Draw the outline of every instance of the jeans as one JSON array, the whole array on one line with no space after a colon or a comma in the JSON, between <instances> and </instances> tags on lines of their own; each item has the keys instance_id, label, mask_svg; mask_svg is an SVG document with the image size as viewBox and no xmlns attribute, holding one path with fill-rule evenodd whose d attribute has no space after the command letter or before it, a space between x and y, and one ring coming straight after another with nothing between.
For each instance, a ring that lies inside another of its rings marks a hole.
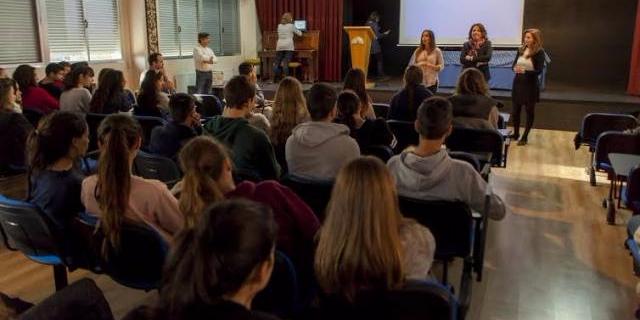
<instances>
[{"instance_id":1,"label":"jeans","mask_svg":"<svg viewBox=\"0 0 640 320\"><path fill-rule=\"evenodd\" d=\"M273 79L275 80L280 74L280 66L282 63L282 69L284 73L285 76L289 75L289 69L288 65L290 61L291 61L293 57L294 51L277 51L273 68Z\"/></svg>"},{"instance_id":2,"label":"jeans","mask_svg":"<svg viewBox=\"0 0 640 320\"><path fill-rule=\"evenodd\" d=\"M376 76L379 77L385 77L386 75L384 71L383 62L383 56L382 52L377 52L379 53L372 54L372 56L376 61Z\"/></svg>"},{"instance_id":3,"label":"jeans","mask_svg":"<svg viewBox=\"0 0 640 320\"><path fill-rule=\"evenodd\" d=\"M212 72L210 71L205 72L196 70L196 85L195 83L196 90L196 94L210 94L210 92L212 84Z\"/></svg>"},{"instance_id":4,"label":"jeans","mask_svg":"<svg viewBox=\"0 0 640 320\"><path fill-rule=\"evenodd\" d=\"M431 92L431 93L435 95L437 92L438 87L439 83L437 82L432 86L427 87Z\"/></svg>"}]
</instances>

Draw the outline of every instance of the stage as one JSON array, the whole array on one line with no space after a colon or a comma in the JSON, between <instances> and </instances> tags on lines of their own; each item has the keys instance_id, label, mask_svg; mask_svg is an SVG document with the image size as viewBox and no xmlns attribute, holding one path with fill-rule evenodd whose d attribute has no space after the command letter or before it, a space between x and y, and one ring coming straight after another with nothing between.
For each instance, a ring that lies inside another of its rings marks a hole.
<instances>
[{"instance_id":1,"label":"stage","mask_svg":"<svg viewBox=\"0 0 640 320\"><path fill-rule=\"evenodd\" d=\"M622 89L610 88L594 88L573 86L547 81L546 89L541 93L541 101L536 107L536 118L534 124L535 128L569 131L578 131L583 117L588 113L597 112L629 113L640 112L640 97L627 95ZM388 103L394 94L401 89L403 80L399 77L393 77L386 82L377 82L374 88L368 89L369 94L375 102ZM511 92L504 90L492 90L491 95L505 105L500 111L511 113ZM278 84L264 82L260 84L267 98L272 99ZM438 95L445 96L452 94L454 88L440 88ZM343 84L335 82L330 84L340 89ZM304 89L308 90L312 84L303 84Z\"/></svg>"}]
</instances>

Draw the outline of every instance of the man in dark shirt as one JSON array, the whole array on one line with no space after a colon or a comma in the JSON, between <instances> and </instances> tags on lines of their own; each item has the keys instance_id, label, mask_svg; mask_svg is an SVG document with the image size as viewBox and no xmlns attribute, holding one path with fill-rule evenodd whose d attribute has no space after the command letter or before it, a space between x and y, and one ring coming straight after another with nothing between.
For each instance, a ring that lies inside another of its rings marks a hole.
<instances>
[{"instance_id":1,"label":"man in dark shirt","mask_svg":"<svg viewBox=\"0 0 640 320\"><path fill-rule=\"evenodd\" d=\"M58 63L49 63L45 69L46 77L39 82L39 86L44 89L52 96L59 100L64 88L63 79L65 74L64 67Z\"/></svg>"},{"instance_id":2,"label":"man in dark shirt","mask_svg":"<svg viewBox=\"0 0 640 320\"><path fill-rule=\"evenodd\" d=\"M154 128L151 135L149 150L152 153L175 159L182 146L192 138L202 134L202 128L200 122L200 116L196 111L194 98L186 93L179 93L171 96L169 104L172 121L161 127Z\"/></svg>"}]
</instances>

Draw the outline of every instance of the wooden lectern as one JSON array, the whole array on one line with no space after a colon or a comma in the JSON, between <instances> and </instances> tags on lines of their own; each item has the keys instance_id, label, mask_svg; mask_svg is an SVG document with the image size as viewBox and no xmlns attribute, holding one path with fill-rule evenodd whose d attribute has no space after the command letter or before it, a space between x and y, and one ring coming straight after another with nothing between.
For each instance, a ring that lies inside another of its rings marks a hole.
<instances>
[{"instance_id":1,"label":"wooden lectern","mask_svg":"<svg viewBox=\"0 0 640 320\"><path fill-rule=\"evenodd\" d=\"M366 76L367 76L369 64L371 45L373 40L375 39L375 35L370 26L345 26L344 29L347 33L349 37L351 56L352 68L357 68L363 70Z\"/></svg>"}]
</instances>

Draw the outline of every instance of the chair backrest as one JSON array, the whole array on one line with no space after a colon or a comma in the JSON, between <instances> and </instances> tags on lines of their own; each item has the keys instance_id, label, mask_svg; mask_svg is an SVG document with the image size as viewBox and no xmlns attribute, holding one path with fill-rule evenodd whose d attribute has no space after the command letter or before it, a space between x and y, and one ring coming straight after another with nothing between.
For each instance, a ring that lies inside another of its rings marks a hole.
<instances>
[{"instance_id":1,"label":"chair backrest","mask_svg":"<svg viewBox=\"0 0 640 320\"><path fill-rule=\"evenodd\" d=\"M282 252L276 250L274 266L271 277L268 284L261 292L256 295L252 305L254 309L274 314L282 318L290 318L296 308L298 293L298 287L296 270L290 259Z\"/></svg>"},{"instance_id":2,"label":"chair backrest","mask_svg":"<svg viewBox=\"0 0 640 320\"><path fill-rule=\"evenodd\" d=\"M34 128L38 128L37 127L39 121L44 115L43 113L37 110L27 108L23 108L22 113L25 118L29 121Z\"/></svg>"},{"instance_id":3,"label":"chair backrest","mask_svg":"<svg viewBox=\"0 0 640 320\"><path fill-rule=\"evenodd\" d=\"M139 123L142 129L142 139L143 137L142 146L144 149L150 143L152 130L157 126L163 126L167 122L163 119L158 117L148 116L133 116Z\"/></svg>"},{"instance_id":4,"label":"chair backrest","mask_svg":"<svg viewBox=\"0 0 640 320\"><path fill-rule=\"evenodd\" d=\"M605 169L606 166L610 165L610 161L608 157L608 153L617 153L640 154L640 136L632 134L628 134L618 131L608 131L600 134L596 140L594 158L594 162L593 164L596 169Z\"/></svg>"},{"instance_id":5,"label":"chair backrest","mask_svg":"<svg viewBox=\"0 0 640 320\"><path fill-rule=\"evenodd\" d=\"M480 163L476 157L476 156L467 152L459 151L449 151L448 153L451 158L463 161L469 163L477 172L481 172L481 167Z\"/></svg>"},{"instance_id":6,"label":"chair backrest","mask_svg":"<svg viewBox=\"0 0 640 320\"><path fill-rule=\"evenodd\" d=\"M151 154L140 150L134 160L133 169L133 173L146 179L154 179L159 180L167 184L172 184L177 182L181 178L181 174L175 162L168 158L158 155Z\"/></svg>"},{"instance_id":7,"label":"chair backrest","mask_svg":"<svg viewBox=\"0 0 640 320\"><path fill-rule=\"evenodd\" d=\"M292 175L286 175L281 179L282 184L292 189L314 212L320 221L323 221L325 210L330 199L334 183L333 181L314 180Z\"/></svg>"},{"instance_id":8,"label":"chair backrest","mask_svg":"<svg viewBox=\"0 0 640 320\"><path fill-rule=\"evenodd\" d=\"M376 117L381 117L387 120L390 109L390 105L386 103L372 103L372 104Z\"/></svg>"},{"instance_id":9,"label":"chair backrest","mask_svg":"<svg viewBox=\"0 0 640 320\"><path fill-rule=\"evenodd\" d=\"M454 127L454 128L451 134L445 141L447 148L452 151L462 151L470 153L474 153L478 152L483 153L491 153L491 161L492 165L501 166L503 161L503 150L504 138L498 131L490 129L481 129Z\"/></svg>"},{"instance_id":10,"label":"chair backrest","mask_svg":"<svg viewBox=\"0 0 640 320\"><path fill-rule=\"evenodd\" d=\"M411 145L417 145L419 142L419 134L415 131L414 122L409 121L391 120L387 120L387 123L394 136L396 137L397 143L393 151L397 154L401 152L406 148Z\"/></svg>"},{"instance_id":11,"label":"chair backrest","mask_svg":"<svg viewBox=\"0 0 640 320\"><path fill-rule=\"evenodd\" d=\"M369 155L374 156L380 159L385 163L394 155L393 150L391 147L384 145L372 145L367 147L367 148L362 150L362 154L365 155Z\"/></svg>"},{"instance_id":12,"label":"chair backrest","mask_svg":"<svg viewBox=\"0 0 640 320\"><path fill-rule=\"evenodd\" d=\"M606 131L622 131L636 127L638 123L637 119L631 115L623 114L601 113L588 113L583 119L580 131L580 136L583 144L586 144L593 148L595 145L600 134Z\"/></svg>"},{"instance_id":13,"label":"chair backrest","mask_svg":"<svg viewBox=\"0 0 640 320\"><path fill-rule=\"evenodd\" d=\"M426 226L432 233L437 243L435 255L437 259L445 260L457 257L467 258L472 254L473 220L471 211L467 204L457 201L428 201L399 196L399 203L402 214L406 217L412 218L422 225Z\"/></svg>"},{"instance_id":14,"label":"chair backrest","mask_svg":"<svg viewBox=\"0 0 640 320\"><path fill-rule=\"evenodd\" d=\"M627 178L626 197L625 197L628 203L640 203L640 164L631 170ZM633 204L631 207L636 208Z\"/></svg>"},{"instance_id":15,"label":"chair backrest","mask_svg":"<svg viewBox=\"0 0 640 320\"><path fill-rule=\"evenodd\" d=\"M106 118L107 114L87 113L85 118L87 122L89 130L89 140L90 138L89 146L87 151L90 152L98 149L98 129L101 122Z\"/></svg>"},{"instance_id":16,"label":"chair backrest","mask_svg":"<svg viewBox=\"0 0 640 320\"><path fill-rule=\"evenodd\" d=\"M223 104L218 97L214 95L198 94L194 94L196 101L196 111L204 118L209 118L218 115L222 114L223 108Z\"/></svg>"}]
</instances>

